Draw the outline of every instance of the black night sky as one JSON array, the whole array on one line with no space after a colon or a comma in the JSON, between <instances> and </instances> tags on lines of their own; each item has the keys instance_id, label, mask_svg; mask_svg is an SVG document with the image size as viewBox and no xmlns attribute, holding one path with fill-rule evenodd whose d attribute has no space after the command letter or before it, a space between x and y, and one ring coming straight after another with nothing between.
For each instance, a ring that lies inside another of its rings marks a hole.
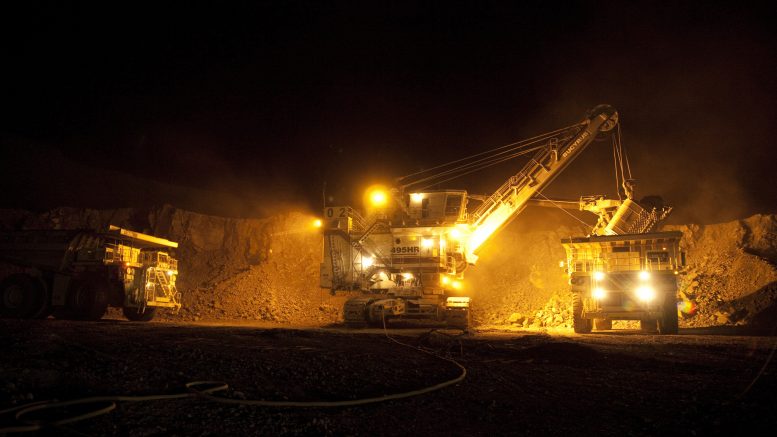
<instances>
[{"instance_id":1,"label":"black night sky","mask_svg":"<svg viewBox=\"0 0 777 437\"><path fill-rule=\"evenodd\" d=\"M355 203L363 187L577 122L594 105L607 102L619 109L623 135L641 195L658 194L675 206L674 221L711 223L761 212L777 212L777 176L775 171L777 71L774 5L758 7L735 2L492 2L319 2L252 2L248 6L178 3L123 3L47 4L4 10L3 21L1 207L44 209L61 205L104 208L169 204L211 214L254 217L290 205L316 212L321 206L323 185L334 204ZM545 193L557 197L615 193L610 147L595 142ZM448 184L477 193L489 193L523 164L514 162Z\"/></svg>"}]
</instances>

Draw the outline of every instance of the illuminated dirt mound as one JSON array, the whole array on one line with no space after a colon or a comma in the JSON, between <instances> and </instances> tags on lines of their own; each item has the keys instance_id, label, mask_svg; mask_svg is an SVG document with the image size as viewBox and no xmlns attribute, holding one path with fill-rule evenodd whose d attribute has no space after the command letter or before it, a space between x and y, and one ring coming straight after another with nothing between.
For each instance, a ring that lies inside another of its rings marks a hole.
<instances>
[{"instance_id":1,"label":"illuminated dirt mound","mask_svg":"<svg viewBox=\"0 0 777 437\"><path fill-rule=\"evenodd\" d=\"M567 295L568 288L563 270L558 263L566 258L560 242L563 237L582 235L583 230L563 228L555 232L538 232L520 233L513 230L513 226L509 226L499 234L483 248L477 265L469 268L465 274L467 287L473 292L473 314L478 324L498 324L509 323L525 326L562 326L570 322L569 306L571 302Z\"/></svg>"},{"instance_id":2,"label":"illuminated dirt mound","mask_svg":"<svg viewBox=\"0 0 777 437\"><path fill-rule=\"evenodd\" d=\"M757 215L746 219L721 224L669 226L663 230L681 230L684 235L681 245L687 253L688 268L686 274L680 276L681 298L697 306L691 314L682 314L680 326L689 327L746 324L771 329L777 318L777 215ZM467 280L475 298L474 314L480 324L509 324L525 326L571 326L569 289L558 262L566 257L559 241L563 237L584 235L582 229L561 229L555 232L517 233L508 227L485 248L477 265L468 272Z\"/></svg>"},{"instance_id":3,"label":"illuminated dirt mound","mask_svg":"<svg viewBox=\"0 0 777 437\"><path fill-rule=\"evenodd\" d=\"M0 227L7 229L34 228L98 228L113 224L171 239L180 243L177 255L180 260L179 288L183 296L183 308L178 315L160 315L167 320L266 321L296 324L324 324L339 320L344 296L332 297L318 287L319 264L322 256L322 237L312 225L314 217L300 212L289 212L262 219L239 219L208 216L166 206L158 209L91 210L62 208L39 214L21 211L0 210ZM777 319L777 216L757 215L746 219L722 224L673 226L665 230L681 230L684 234L682 245L688 256L688 272L680 277L681 296L698 306L693 314L682 316L681 327L747 324L770 328ZM478 264L466 271L466 286L472 292L474 321L480 325L511 325L531 327L571 327L569 288L559 263L565 256L560 240L567 237L584 235L583 229L561 228L554 232L518 232L519 226L509 226L483 248Z\"/></svg>"},{"instance_id":4,"label":"illuminated dirt mound","mask_svg":"<svg viewBox=\"0 0 777 437\"><path fill-rule=\"evenodd\" d=\"M746 219L708 226L691 225L670 227L684 232L683 245L688 254L688 273L681 278L680 295L697 303L698 309L695 315L684 317L681 326L709 326L727 324L747 324L770 329L777 320L774 316L777 300L777 215L756 215Z\"/></svg>"},{"instance_id":5,"label":"illuminated dirt mound","mask_svg":"<svg viewBox=\"0 0 777 437\"><path fill-rule=\"evenodd\" d=\"M181 283L185 290L182 312L173 318L193 320L261 320L294 324L329 323L337 321L342 300L330 297L318 287L319 265L321 261L321 237L313 224L315 217L300 213L281 214L265 219L232 219L208 216L177 210L170 219L170 237L182 243L179 253L182 262Z\"/></svg>"}]
</instances>

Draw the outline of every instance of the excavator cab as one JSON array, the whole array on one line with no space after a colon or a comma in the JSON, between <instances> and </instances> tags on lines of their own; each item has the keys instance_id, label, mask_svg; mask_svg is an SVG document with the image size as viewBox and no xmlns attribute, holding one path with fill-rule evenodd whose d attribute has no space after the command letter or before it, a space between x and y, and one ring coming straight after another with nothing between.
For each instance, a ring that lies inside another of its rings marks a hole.
<instances>
[{"instance_id":1,"label":"excavator cab","mask_svg":"<svg viewBox=\"0 0 777 437\"><path fill-rule=\"evenodd\" d=\"M465 216L467 197L467 192L463 190L442 190L438 191L420 192L405 194L403 201L407 211L408 219L412 222L422 225L429 224L437 225L444 224L451 224L464 221Z\"/></svg>"}]
</instances>

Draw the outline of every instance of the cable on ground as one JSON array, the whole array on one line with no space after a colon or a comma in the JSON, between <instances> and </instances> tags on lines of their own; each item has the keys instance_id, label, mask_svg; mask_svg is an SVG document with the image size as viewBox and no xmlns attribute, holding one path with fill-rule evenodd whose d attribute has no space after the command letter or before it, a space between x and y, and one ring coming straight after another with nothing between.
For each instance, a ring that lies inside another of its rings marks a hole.
<instances>
[{"instance_id":1,"label":"cable on ground","mask_svg":"<svg viewBox=\"0 0 777 437\"><path fill-rule=\"evenodd\" d=\"M426 394L458 383L464 380L467 373L466 368L454 360L414 346L399 342L388 335L384 318L384 330L386 337L394 343L420 351L456 365L462 371L457 377L431 386L406 392L352 400L330 401L282 401L260 400L243 400L220 397L213 394L229 389L229 385L221 381L195 381L184 384L189 392L166 395L128 396L99 396L63 401L52 400L36 402L14 407L0 411L0 416L6 414L15 412L14 417L18 425L0 428L0 434L13 433L33 432L52 427L57 427L97 417L108 413L115 409L117 402L142 402L164 400L173 400L189 398L203 398L214 402L237 405L276 407L325 408L356 406L402 399ZM87 412L56 420L32 419L27 418L31 413L89 404L98 404L94 408Z\"/></svg>"}]
</instances>

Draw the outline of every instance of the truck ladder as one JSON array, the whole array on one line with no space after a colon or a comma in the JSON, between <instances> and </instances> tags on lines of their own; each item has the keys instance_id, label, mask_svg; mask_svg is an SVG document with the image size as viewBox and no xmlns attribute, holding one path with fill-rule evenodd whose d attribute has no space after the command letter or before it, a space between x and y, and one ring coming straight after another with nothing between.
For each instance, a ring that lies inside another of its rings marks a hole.
<instances>
[{"instance_id":1,"label":"truck ladder","mask_svg":"<svg viewBox=\"0 0 777 437\"><path fill-rule=\"evenodd\" d=\"M176 311L181 308L180 296L175 285L169 281L166 271L158 268L153 268L153 272L149 272L149 276L153 275L148 282L151 286L153 292L147 294L147 301L145 305L155 307L161 306L174 308ZM157 294L157 289L161 290L161 295Z\"/></svg>"},{"instance_id":2,"label":"truck ladder","mask_svg":"<svg viewBox=\"0 0 777 437\"><path fill-rule=\"evenodd\" d=\"M386 266L390 266L390 259L383 254L378 248L368 243L370 235L381 226L384 222L376 218L371 223L357 212L353 211L351 216L353 221L354 229L362 234L356 239L350 241L351 246L362 253L367 253L374 256L377 261Z\"/></svg>"},{"instance_id":3,"label":"truck ladder","mask_svg":"<svg viewBox=\"0 0 777 437\"><path fill-rule=\"evenodd\" d=\"M379 221L376 220L370 225L358 239L352 241L352 246L356 248L362 244L379 225Z\"/></svg>"},{"instance_id":4,"label":"truck ladder","mask_svg":"<svg viewBox=\"0 0 777 437\"><path fill-rule=\"evenodd\" d=\"M341 253L336 247L336 236L333 234L329 234L329 253L331 261L332 271L332 290L335 290L340 284L342 277L342 270L343 272Z\"/></svg>"}]
</instances>

